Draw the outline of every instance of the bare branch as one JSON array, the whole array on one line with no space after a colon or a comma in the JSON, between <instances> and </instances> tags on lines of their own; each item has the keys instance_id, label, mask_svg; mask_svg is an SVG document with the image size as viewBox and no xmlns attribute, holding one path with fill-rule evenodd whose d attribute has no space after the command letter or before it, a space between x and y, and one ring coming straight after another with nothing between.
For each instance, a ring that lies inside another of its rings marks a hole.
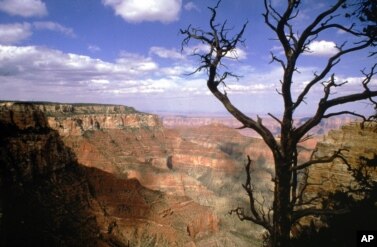
<instances>
[{"instance_id":1,"label":"bare branch","mask_svg":"<svg viewBox=\"0 0 377 247\"><path fill-rule=\"evenodd\" d=\"M321 209L313 207L309 208L308 208L297 210L298 211L293 211L292 218L292 223L294 223L298 221L300 219L307 216L314 216L329 215L333 215L344 214L350 211L348 210L350 209L343 208L345 209L337 209L339 210L331 209Z\"/></svg>"},{"instance_id":2,"label":"bare branch","mask_svg":"<svg viewBox=\"0 0 377 247\"><path fill-rule=\"evenodd\" d=\"M275 56L273 52L270 53L272 58L270 63L274 62L275 61L279 63L280 63L280 64L284 70L285 68L286 70L286 66L284 62L284 61Z\"/></svg>"},{"instance_id":3,"label":"bare branch","mask_svg":"<svg viewBox=\"0 0 377 247\"><path fill-rule=\"evenodd\" d=\"M307 135L299 140L299 144L301 142L304 142L312 138L313 138L313 134L307 134Z\"/></svg>"},{"instance_id":4,"label":"bare branch","mask_svg":"<svg viewBox=\"0 0 377 247\"><path fill-rule=\"evenodd\" d=\"M329 118L335 116L344 115L346 114L355 116L361 118L365 121L367 120L365 116L354 112L348 111L342 111L338 112L335 112L324 115L323 116L322 118Z\"/></svg>"},{"instance_id":5,"label":"bare branch","mask_svg":"<svg viewBox=\"0 0 377 247\"><path fill-rule=\"evenodd\" d=\"M374 65L370 73L368 73L366 78L364 79L362 83L365 89L364 92L351 94L344 96L337 97L332 99L328 99L330 94L330 88L334 86L339 86L342 84L337 84L334 82L330 82L325 88L325 93L323 97L320 101L317 108L316 114L295 130L296 138L300 139L312 128L318 124L325 115L325 112L329 109L335 106L358 101L366 99L369 99L373 101L373 97L377 97L377 91L373 91L369 89L368 84L375 73L373 69L377 67ZM330 113L331 114L327 114L327 117L338 115ZM334 80L332 76L332 80Z\"/></svg>"},{"instance_id":6,"label":"bare branch","mask_svg":"<svg viewBox=\"0 0 377 247\"><path fill-rule=\"evenodd\" d=\"M334 151L333 155L327 157L323 157L315 159L312 159L306 162L295 167L292 167L291 170L301 170L309 167L315 164L329 163L333 161L338 158L339 159L341 159L344 163L348 163L343 154L341 153L344 151L349 151L346 149L340 149L336 151Z\"/></svg>"},{"instance_id":7,"label":"bare branch","mask_svg":"<svg viewBox=\"0 0 377 247\"><path fill-rule=\"evenodd\" d=\"M355 46L345 50L341 50L336 54L328 59L328 61L326 65L320 74L316 74L314 78L306 85L304 89L298 97L294 105L294 109L296 109L302 102L312 87L325 78L334 66L338 64L340 61L340 57L346 54L359 50L363 49L367 47L371 44L371 40L370 42L366 42L357 46Z\"/></svg>"},{"instance_id":8,"label":"bare branch","mask_svg":"<svg viewBox=\"0 0 377 247\"><path fill-rule=\"evenodd\" d=\"M274 193L274 202L272 208L265 209L265 198L258 201L255 194L255 189L251 182L250 166L251 160L249 156L245 169L247 178L246 183L242 185L248 195L250 207L247 211L240 207L230 211L238 216L240 220L248 220L260 225L267 229L272 237L272 246L288 246L290 229L300 218L310 215L322 215L342 213L346 209L336 210L329 208L319 209L311 206L321 200L320 195L305 199L305 190L308 185L309 167L322 163L328 163L338 159L348 164L343 154L345 149L337 150L327 156L314 158L314 151L311 160L298 164L298 143L308 139L312 136L307 134L311 129L320 123L322 119L345 114L361 117L366 120L362 115L348 110L332 111L333 107L352 102L368 99L377 107L377 90L372 90L371 83L377 65L375 64L369 72L363 70L364 79L361 83L364 91L341 96L332 95L335 88L343 86L346 82L339 82L332 71L345 55L376 45L374 39L366 34L357 31L352 23L349 27L335 21L339 15L339 9L347 0L335 0L334 5L330 6L314 18L300 35L291 21L296 18L299 12L300 0L287 0L281 11L273 6L270 0L264 0L265 13L263 15L266 25L274 32L284 51L284 56L277 56L271 52L271 62L278 62L285 71L280 81L282 87L275 90L282 96L284 104L284 112L281 120L270 113L267 114L279 123L281 128L279 138L275 138L272 133L263 123L260 117L254 118L247 116L230 101L225 90L218 89L220 84L226 85L226 80L230 77L239 77L228 71L222 60L235 51L238 45L243 44L243 37L247 21L238 33L230 36L231 29L227 28L227 21L220 23L216 22L218 8L221 0L212 8L208 8L211 12L208 31L189 27L181 32L185 37L181 45L187 45L192 39L209 46L209 51L193 54L200 58L200 63L195 72L206 70L208 75L207 86L211 92L242 125L239 129L248 128L255 130L262 138L272 152L275 164ZM344 42L336 45L338 52L327 59L323 68L316 73L294 101L292 88L294 77L298 72L298 59L303 53L308 52L311 44L324 32L329 30L343 30L353 40L358 40L352 44ZM294 112L305 100L314 87L319 84L323 84L323 94L319 101L315 114L298 126L294 125ZM301 184L303 178L305 184Z\"/></svg>"},{"instance_id":9,"label":"bare branch","mask_svg":"<svg viewBox=\"0 0 377 247\"><path fill-rule=\"evenodd\" d=\"M262 226L269 231L272 231L272 227L270 219L270 210L266 213L264 210L264 205L265 201L262 203L257 200L254 195L254 187L251 181L251 173L250 168L252 161L248 155L247 158L247 162L245 166L245 170L247 178L245 184L241 184L247 193L249 198L249 207L251 215L247 215L244 213L244 209L239 207L230 211L229 214L235 213L241 221L246 220L251 221L254 223Z\"/></svg>"},{"instance_id":10,"label":"bare branch","mask_svg":"<svg viewBox=\"0 0 377 247\"><path fill-rule=\"evenodd\" d=\"M277 144L270 130L265 127L262 122L258 122L242 113L238 108L233 105L225 93L220 92L217 86L221 83L225 83L225 79L229 76L238 77L231 72L225 72L221 75L218 74L218 66L221 65L221 60L230 52L234 51L239 43L243 42L242 37L248 23L246 22L238 33L231 38L227 38L225 33L228 29L225 28L225 22L219 29L219 25L215 23L216 20L217 10L220 0L214 8L209 8L212 13L210 20L210 33L199 29L194 29L189 26L189 28L185 30L181 30L181 34L186 35L182 45L187 45L191 39L198 40L210 46L210 51L199 56L202 64L196 71L204 69L208 70L208 76L207 85L212 93L224 106L229 112L245 126L254 130L259 134L260 134L270 148L276 149Z\"/></svg>"},{"instance_id":11,"label":"bare branch","mask_svg":"<svg viewBox=\"0 0 377 247\"><path fill-rule=\"evenodd\" d=\"M303 32L301 36L298 41L298 51L301 51L303 46L306 42L309 37L316 34L317 33L313 33L313 29L319 24L327 17L336 11L346 0L338 0L336 4L323 12L317 16L313 22L309 25L307 27Z\"/></svg>"},{"instance_id":12,"label":"bare branch","mask_svg":"<svg viewBox=\"0 0 377 247\"><path fill-rule=\"evenodd\" d=\"M350 27L346 27L337 23L331 23L333 24L324 25L320 25L322 26L316 29L311 32L311 35L315 35L328 29L332 29L332 28L344 31L344 32L349 33L355 36L359 36L364 35L361 33L353 30L354 24L353 22Z\"/></svg>"},{"instance_id":13,"label":"bare branch","mask_svg":"<svg viewBox=\"0 0 377 247\"><path fill-rule=\"evenodd\" d=\"M275 120L281 125L282 124L281 120L272 114L270 113L268 113L269 116Z\"/></svg>"}]
</instances>

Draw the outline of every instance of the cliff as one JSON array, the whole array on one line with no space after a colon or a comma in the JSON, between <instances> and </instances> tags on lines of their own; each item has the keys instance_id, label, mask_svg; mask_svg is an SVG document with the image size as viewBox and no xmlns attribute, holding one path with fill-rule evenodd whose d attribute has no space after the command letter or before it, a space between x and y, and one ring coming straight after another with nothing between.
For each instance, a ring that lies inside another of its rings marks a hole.
<instances>
[{"instance_id":1,"label":"cliff","mask_svg":"<svg viewBox=\"0 0 377 247\"><path fill-rule=\"evenodd\" d=\"M82 119L102 116L126 119L131 114L137 114L137 118L152 119L152 122L139 122L135 125L123 122L131 132L134 128L147 129L157 125L157 118L148 114L120 112L113 106L106 112L109 106L96 106L101 113L93 112L91 106L89 114L83 107L78 114L72 114L72 107L65 105L46 106L42 104L2 103L0 109L0 239L0 246L129 246L194 246L198 239L216 234L219 223L217 218L209 207L200 205L186 196L169 196L161 192L147 189L134 179L128 179L120 174L110 173L91 167L83 166L77 162L76 154L62 141L63 133L49 127L49 119L58 118L64 120L68 118ZM120 130L119 125L110 125L115 127L102 127L94 131L99 132L107 130ZM68 131L73 138L85 138L73 131ZM89 127L84 133L92 131ZM103 126L110 126L103 123L99 122Z\"/></svg>"},{"instance_id":2,"label":"cliff","mask_svg":"<svg viewBox=\"0 0 377 247\"><path fill-rule=\"evenodd\" d=\"M352 169L358 168L362 159L373 160L377 155L377 124L372 122L362 125L359 123L354 123L344 126L337 130L332 130L326 135L322 141L318 142L314 158L330 156L336 151L340 149L343 149L342 153ZM330 163L318 164L310 168L309 173L309 183L314 185L309 186L307 190L312 195L318 192L325 193L334 191L337 189L342 189L342 186L355 186L354 181L348 168L342 159L336 159ZM377 178L377 174L375 169L370 169L369 174L372 178Z\"/></svg>"},{"instance_id":3,"label":"cliff","mask_svg":"<svg viewBox=\"0 0 377 247\"><path fill-rule=\"evenodd\" d=\"M41 111L35 109L31 106L26 106L27 111L12 111L8 107L0 106L0 172L1 210L0 227L1 231L0 242L2 246L87 246L92 242L94 246L101 245L101 241L98 237L100 230L91 207L95 207L84 176L79 169L74 154L65 146L56 132L48 128L47 121Z\"/></svg>"},{"instance_id":4,"label":"cliff","mask_svg":"<svg viewBox=\"0 0 377 247\"><path fill-rule=\"evenodd\" d=\"M10 123L12 122L21 128L28 128L27 124L33 124L33 121L27 121L34 117L36 111L43 113L47 120L44 126L48 126L53 129L57 130L61 136L77 136L82 135L85 131L106 129L142 128L151 128L161 126L159 118L155 115L147 114L135 111L134 109L126 106L112 105L73 104L45 103L2 102L0 105L9 109L8 115L3 115L2 118Z\"/></svg>"},{"instance_id":5,"label":"cliff","mask_svg":"<svg viewBox=\"0 0 377 247\"><path fill-rule=\"evenodd\" d=\"M220 122L209 120L205 126L197 126L195 120L185 119L188 123L171 121L168 129L157 116L139 112L126 106L77 104L2 102L0 106L1 136L2 163L7 164L0 173L13 175L0 176L2 182L11 176L13 182L4 182L3 190L22 195L20 200L4 192L3 201L11 204L4 203L1 229L15 222L25 222L24 218L30 217L28 228L21 228L19 223L8 229L6 236L23 233L36 224L41 239L45 241L42 232L46 232L66 245L74 245L62 222L74 222L69 227L73 229L83 245L87 242L93 242L99 245L121 246L129 243L134 246L244 246L260 244L262 230L249 222L240 222L236 217L228 215L229 210L236 207L248 208L248 199L241 185L245 181L244 168L246 154L254 160L252 178L257 189L266 195L267 201L271 198L273 161L271 153L261 139L253 138ZM344 134L344 138L330 132L323 143L318 144L318 155L331 152L330 143L347 142L346 138L359 140L353 136L361 132L348 130L350 134ZM300 145L299 160L307 160L318 140L312 139ZM23 215L28 201L33 201L30 214L21 219L12 217L8 215ZM321 125L323 129L340 125L343 121L333 121ZM31 190L22 190L16 185L26 180ZM75 218L91 219L89 224L77 223ZM360 147L355 152L368 155L368 150ZM45 217L47 223L34 223ZM373 137L370 142L376 137L368 132L362 135ZM313 179L322 178L313 171ZM360 138L359 143L367 143ZM51 182L42 182L51 178Z\"/></svg>"}]
</instances>

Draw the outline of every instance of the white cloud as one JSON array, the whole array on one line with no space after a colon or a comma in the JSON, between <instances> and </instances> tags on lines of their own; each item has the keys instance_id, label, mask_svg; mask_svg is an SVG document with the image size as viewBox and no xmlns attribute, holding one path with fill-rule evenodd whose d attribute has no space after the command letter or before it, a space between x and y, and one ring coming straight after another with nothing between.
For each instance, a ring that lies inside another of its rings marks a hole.
<instances>
[{"instance_id":1,"label":"white cloud","mask_svg":"<svg viewBox=\"0 0 377 247\"><path fill-rule=\"evenodd\" d=\"M0 24L0 44L13 44L18 43L28 38L32 35L31 26L30 24L26 23L17 23L13 24Z\"/></svg>"},{"instance_id":2,"label":"white cloud","mask_svg":"<svg viewBox=\"0 0 377 247\"><path fill-rule=\"evenodd\" d=\"M19 43L30 37L35 29L38 30L46 30L59 32L70 37L74 37L76 36L73 30L70 28L65 27L57 23L53 22L33 22L32 24L26 22L22 23L0 24L0 44L14 44Z\"/></svg>"},{"instance_id":3,"label":"white cloud","mask_svg":"<svg viewBox=\"0 0 377 247\"><path fill-rule=\"evenodd\" d=\"M232 94L256 94L261 93L274 92L276 85L272 83L266 83L258 82L260 83L255 83L247 85L237 84L231 84L227 85L228 90L226 91Z\"/></svg>"},{"instance_id":4,"label":"white cloud","mask_svg":"<svg viewBox=\"0 0 377 247\"><path fill-rule=\"evenodd\" d=\"M158 77L154 76L158 69L158 65L150 59L134 54L126 53L122 53L120 58L112 63L82 55L62 52L57 50L32 46L8 46L0 45L0 98L4 98L15 97L19 94L36 99L47 100L55 100L52 98L47 99L42 97L54 97L57 95L64 95L65 99L70 99L74 101L81 97L93 97L92 101L105 95L111 97L116 91L118 95L141 93L162 93L175 85L174 81L168 78Z\"/></svg>"},{"instance_id":5,"label":"white cloud","mask_svg":"<svg viewBox=\"0 0 377 247\"><path fill-rule=\"evenodd\" d=\"M59 32L63 34L71 37L75 37L76 36L73 30L74 29L68 28L58 23L49 21L40 21L38 22L33 22L33 26L38 30L47 30Z\"/></svg>"},{"instance_id":6,"label":"white cloud","mask_svg":"<svg viewBox=\"0 0 377 247\"><path fill-rule=\"evenodd\" d=\"M159 57L163 58L176 59L181 60L179 59L184 59L184 56L179 52L175 49L167 49L163 47L161 47L153 46L152 48L151 46L149 53L152 54L156 55Z\"/></svg>"},{"instance_id":7,"label":"white cloud","mask_svg":"<svg viewBox=\"0 0 377 247\"><path fill-rule=\"evenodd\" d=\"M18 15L24 17L43 16L47 15L47 9L45 3L40 0L3 0L1 1L0 2L0 11L6 12L7 13L11 15Z\"/></svg>"},{"instance_id":8,"label":"white cloud","mask_svg":"<svg viewBox=\"0 0 377 247\"><path fill-rule=\"evenodd\" d=\"M305 54L307 55L318 56L330 56L335 54L340 51L336 48L336 44L334 42L330 41L321 40L319 41L314 41L310 43L308 47L309 51L308 50Z\"/></svg>"},{"instance_id":9,"label":"white cloud","mask_svg":"<svg viewBox=\"0 0 377 247\"><path fill-rule=\"evenodd\" d=\"M125 20L129 22L157 21L167 23L178 20L182 3L182 0L102 0L103 4L110 7L114 9L116 15L121 16Z\"/></svg>"},{"instance_id":10,"label":"white cloud","mask_svg":"<svg viewBox=\"0 0 377 247\"><path fill-rule=\"evenodd\" d=\"M88 45L87 49L91 52L97 52L101 51L101 48L99 46L93 45Z\"/></svg>"},{"instance_id":11,"label":"white cloud","mask_svg":"<svg viewBox=\"0 0 377 247\"><path fill-rule=\"evenodd\" d=\"M158 69L158 64L157 64L150 58L146 58L136 54L125 52L121 52L120 57L115 61L119 64L121 64L125 66L129 66L131 69L131 71L140 72L154 71Z\"/></svg>"},{"instance_id":12,"label":"white cloud","mask_svg":"<svg viewBox=\"0 0 377 247\"><path fill-rule=\"evenodd\" d=\"M340 91L343 93L347 92L347 93L351 92L355 92L355 89L358 88L358 91L363 91L364 89L362 83L365 78L366 77L360 76L357 77L353 76L335 76L335 82L339 84L345 82L345 83ZM377 90L377 78L371 78L370 83L369 81L368 87L372 90Z\"/></svg>"},{"instance_id":13,"label":"white cloud","mask_svg":"<svg viewBox=\"0 0 377 247\"><path fill-rule=\"evenodd\" d=\"M235 49L229 53L226 57L232 59L243 60L247 59L247 52L244 50L240 48L237 48Z\"/></svg>"},{"instance_id":14,"label":"white cloud","mask_svg":"<svg viewBox=\"0 0 377 247\"><path fill-rule=\"evenodd\" d=\"M89 102L128 102L127 99L133 98L141 106L146 105L151 99L154 104L164 107L168 104L178 109L178 102L185 102L185 104L192 104L193 97L201 97L205 103L209 98L214 100L206 86L207 74L203 71L187 77L187 73L195 71L195 61L190 59L180 60L176 63L163 67L151 58L127 52L122 52L117 60L109 62L83 55L64 52L57 50L32 46L10 46L0 45L0 98L5 99ZM235 73L244 76L238 81L230 77L226 83L226 87L220 86L220 90L226 90L230 97L237 99L257 99L249 96L255 96L264 102L278 106L281 98L275 90L281 87L279 82L283 72L279 66L275 66L268 70L262 71L257 71L249 65L231 63L228 68ZM313 72L317 68L300 68L301 74L295 74L294 85L293 98L297 97L297 93L313 78ZM364 90L360 84L361 77L339 76L339 82L347 79L350 83L343 88L348 92ZM314 96L323 94L323 89L321 85L313 91ZM376 87L376 79L371 83L371 87ZM246 110L250 110L250 105L243 104ZM261 107L265 106L259 103Z\"/></svg>"},{"instance_id":15,"label":"white cloud","mask_svg":"<svg viewBox=\"0 0 377 247\"><path fill-rule=\"evenodd\" d=\"M185 47L183 51L184 51L186 55L198 54L202 54L207 53L210 51L210 46L202 43L200 43L198 44L193 46ZM237 47L232 51L228 53L225 57L226 58L232 59L243 60L247 59L247 53L244 49Z\"/></svg>"},{"instance_id":16,"label":"white cloud","mask_svg":"<svg viewBox=\"0 0 377 247\"><path fill-rule=\"evenodd\" d=\"M189 2L184 5L184 9L188 11L197 10L195 11L200 11L200 10L193 2Z\"/></svg>"}]
</instances>

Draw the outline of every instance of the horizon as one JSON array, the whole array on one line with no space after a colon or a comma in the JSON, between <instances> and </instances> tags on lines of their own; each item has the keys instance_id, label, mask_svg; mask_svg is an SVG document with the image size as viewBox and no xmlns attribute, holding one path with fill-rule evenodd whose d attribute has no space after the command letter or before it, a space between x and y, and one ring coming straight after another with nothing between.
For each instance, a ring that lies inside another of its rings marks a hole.
<instances>
[{"instance_id":1,"label":"horizon","mask_svg":"<svg viewBox=\"0 0 377 247\"><path fill-rule=\"evenodd\" d=\"M58 104L71 105L76 106L74 105L93 106L121 106L133 108L137 112L147 114L156 115L163 118L172 117L195 118L212 118L233 119L234 121L238 121L230 113L225 111L211 112L191 112L159 111L149 112L145 111L141 111L134 107L122 104L103 103L75 102L63 102L41 101L28 101L8 100L4 100L0 99L0 105L3 103L29 104L39 104L44 105L44 104L48 105L49 104L53 105ZM252 117L256 117L258 116L262 118L262 120L269 118L273 120L268 114L269 113L264 113L260 114L251 112L243 112L245 114ZM360 119L355 116L351 115L340 115L333 118L342 119L356 119L354 120ZM311 115L296 115L293 119L303 119L309 117ZM282 115L275 115L278 117L282 117Z\"/></svg>"}]
</instances>

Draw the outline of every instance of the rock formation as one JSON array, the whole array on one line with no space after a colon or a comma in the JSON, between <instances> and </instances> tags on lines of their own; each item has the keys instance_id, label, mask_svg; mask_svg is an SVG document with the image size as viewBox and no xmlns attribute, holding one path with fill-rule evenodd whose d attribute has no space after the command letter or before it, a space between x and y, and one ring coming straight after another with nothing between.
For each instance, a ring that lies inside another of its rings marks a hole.
<instances>
[{"instance_id":1,"label":"rock formation","mask_svg":"<svg viewBox=\"0 0 377 247\"><path fill-rule=\"evenodd\" d=\"M0 189L1 193L0 206L0 242L2 246L158 246L194 246L197 239L216 234L218 230L218 220L209 207L200 205L188 197L180 196L169 196L161 192L150 190L142 186L137 180L119 177L99 169L82 166L78 163L74 152L64 144L58 131L51 129L49 125L50 112L46 112L41 105L17 103L5 103L0 106ZM76 106L64 108L73 110ZM56 106L51 109L63 108ZM127 115L119 117L125 119Z\"/></svg>"},{"instance_id":2,"label":"rock formation","mask_svg":"<svg viewBox=\"0 0 377 247\"><path fill-rule=\"evenodd\" d=\"M214 124L219 124L227 126L232 128L236 128L241 127L238 121L232 117L217 116L213 117L207 116L183 116L167 115L162 117L163 124L167 128L191 127L196 127ZM330 130L337 129L346 124L355 121L355 118L347 116L342 117L325 119L317 126L312 129L311 134L317 135L321 135L325 134ZM260 116L263 120L264 125L271 130L274 135L278 135L280 131L279 124L273 119L269 116ZM238 131L244 135L259 138L261 137L255 132L251 130L247 129L243 129ZM296 126L300 124L307 119L304 117L295 119Z\"/></svg>"},{"instance_id":3,"label":"rock formation","mask_svg":"<svg viewBox=\"0 0 377 247\"><path fill-rule=\"evenodd\" d=\"M343 126L339 129L330 131L317 146L314 158L327 156L331 156L336 151L343 148L342 154L352 168L356 168L359 166L362 159L373 160L377 155L377 127L376 123L370 122L362 125L361 123L354 123ZM314 194L318 192L326 193L344 189L348 186L356 186L347 165L340 159L336 159L330 163L318 164L312 167L309 171L309 178L308 182L314 185L308 186L308 192ZM377 178L376 169L371 169L370 174L373 178Z\"/></svg>"},{"instance_id":4,"label":"rock formation","mask_svg":"<svg viewBox=\"0 0 377 247\"><path fill-rule=\"evenodd\" d=\"M173 246L251 246L260 244L262 229L248 222L241 222L235 217L227 214L231 208L248 207L248 199L241 185L245 179L244 171L245 155L249 155L254 161L252 177L257 189L261 191L268 202L271 197L273 170L272 155L261 139L251 137L250 133L242 133L228 126L238 127L233 120L220 118L216 120L205 118L160 118L155 115L138 112L130 107L110 105L1 102L0 107L0 155L1 188L0 215L1 245L12 244L38 243L42 245L89 246ZM355 154L362 153L370 157L376 137L361 130L348 130L347 134L340 135L330 132L325 141L319 144L317 154L333 150L330 144L350 138L357 140L354 135L359 134L371 136L367 145L352 146L355 150ZM299 156L299 161L308 159L317 142L318 137L301 144ZM328 128L340 125L343 120L324 123L320 126L325 133ZM322 178L326 171L312 171L313 179ZM367 143L361 140L357 143Z\"/></svg>"}]
</instances>

